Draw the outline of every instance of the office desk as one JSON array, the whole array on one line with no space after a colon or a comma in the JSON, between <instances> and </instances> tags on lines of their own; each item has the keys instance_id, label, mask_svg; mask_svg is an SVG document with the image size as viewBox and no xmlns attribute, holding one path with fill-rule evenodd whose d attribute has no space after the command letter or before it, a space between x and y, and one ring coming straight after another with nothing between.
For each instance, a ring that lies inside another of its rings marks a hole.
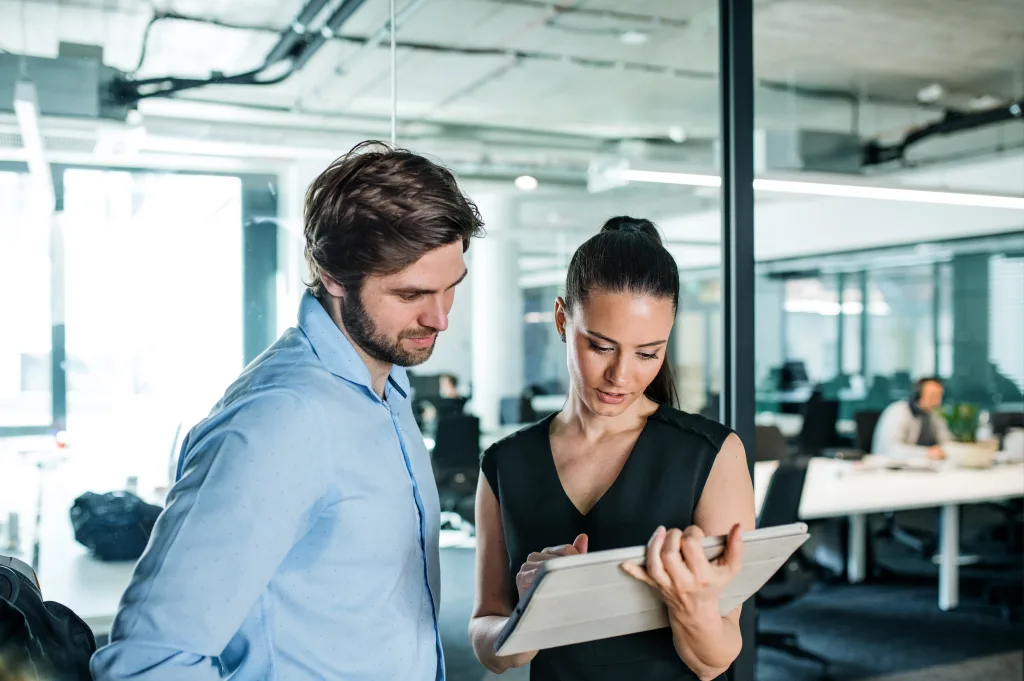
<instances>
[{"instance_id":1,"label":"office desk","mask_svg":"<svg viewBox=\"0 0 1024 681\"><path fill-rule=\"evenodd\" d=\"M811 459L800 505L800 516L802 520L848 517L850 525L847 573L852 583L863 581L866 572L867 514L934 507L941 507L942 525L939 541L939 607L944 610L956 608L959 596L959 509L960 505L999 501L1024 496L1024 464L1005 464L982 470L959 469L947 466L938 471L858 470L856 463L819 458ZM755 463L755 507L760 511L768 484L778 462L766 461Z\"/></svg>"},{"instance_id":2,"label":"office desk","mask_svg":"<svg viewBox=\"0 0 1024 681\"><path fill-rule=\"evenodd\" d=\"M1024 464L1006 465L979 471L951 469L936 473L891 471L853 472L853 463L826 459L812 459L800 507L800 517L806 520L846 516L850 518L850 573L853 581L864 579L867 513L939 506L943 508L943 530L940 547L940 607L947 609L957 606L959 524L958 505L1024 496ZM86 549L75 542L67 511L76 496L87 489L100 490L115 489L119 474L90 475L74 460L65 467L52 471L44 489L39 576L46 598L63 603L85 620L98 635L108 633L121 597L131 578L133 563L102 563L91 558ZM759 512L776 462L758 462L755 467L755 505ZM441 544L472 548L475 539L456 530L445 534ZM21 507L33 507L36 491L32 483L18 486L24 499L17 504ZM22 479L31 482L36 471L28 469ZM12 485L5 485L5 492L17 492ZM4 501L14 501L13 494Z\"/></svg>"}]
</instances>

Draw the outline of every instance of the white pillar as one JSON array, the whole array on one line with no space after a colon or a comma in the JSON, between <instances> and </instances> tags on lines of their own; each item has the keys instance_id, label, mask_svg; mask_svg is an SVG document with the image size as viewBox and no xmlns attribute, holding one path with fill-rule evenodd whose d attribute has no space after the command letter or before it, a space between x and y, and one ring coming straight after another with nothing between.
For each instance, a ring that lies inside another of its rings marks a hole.
<instances>
[{"instance_id":1,"label":"white pillar","mask_svg":"<svg viewBox=\"0 0 1024 681\"><path fill-rule=\"evenodd\" d=\"M518 219L516 202L511 196L494 195L472 196L480 209L487 233L486 237L474 240L471 247L472 323L472 410L480 418L482 432L494 431L499 426L499 402L501 398L519 396L524 384L523 358L523 300L519 282L519 249L513 235Z\"/></svg>"}]
</instances>

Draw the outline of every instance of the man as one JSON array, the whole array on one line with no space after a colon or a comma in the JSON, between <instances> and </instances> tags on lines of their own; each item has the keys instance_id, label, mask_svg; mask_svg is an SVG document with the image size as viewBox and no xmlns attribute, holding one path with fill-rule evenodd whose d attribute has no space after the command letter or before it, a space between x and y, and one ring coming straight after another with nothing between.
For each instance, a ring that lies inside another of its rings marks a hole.
<instances>
[{"instance_id":1,"label":"man","mask_svg":"<svg viewBox=\"0 0 1024 681\"><path fill-rule=\"evenodd\" d=\"M941 380L937 378L923 378L916 383L910 399L897 402L886 408L880 416L873 439L873 453L902 458L926 458L939 461L945 457L942 446L953 439L945 420L938 411L943 401L944 388Z\"/></svg>"},{"instance_id":2,"label":"man","mask_svg":"<svg viewBox=\"0 0 1024 681\"><path fill-rule=\"evenodd\" d=\"M437 623L439 600L439 505L430 462L407 400L409 381L403 368L420 364L430 356L438 333L446 329L456 285L467 275L463 255L482 224L477 208L460 192L451 173L422 157L366 142L326 169L310 186L305 205L305 251L312 279L300 305L298 327L290 329L239 376L210 415L190 432L183 445L176 483L114 620L110 645L97 652L91 664L97 681L231 678L247 680L360 679L435 681L446 678Z\"/></svg>"}]
</instances>

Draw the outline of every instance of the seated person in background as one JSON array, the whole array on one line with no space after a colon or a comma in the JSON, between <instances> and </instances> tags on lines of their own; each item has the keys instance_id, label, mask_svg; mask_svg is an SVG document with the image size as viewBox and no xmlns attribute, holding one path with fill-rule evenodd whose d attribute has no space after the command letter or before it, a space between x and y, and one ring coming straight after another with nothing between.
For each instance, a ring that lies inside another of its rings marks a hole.
<instances>
[{"instance_id":1,"label":"seated person in background","mask_svg":"<svg viewBox=\"0 0 1024 681\"><path fill-rule=\"evenodd\" d=\"M438 378L439 382L439 393L442 398L456 398L460 397L458 390L458 381L456 375L444 373L446 374L440 374Z\"/></svg>"},{"instance_id":2,"label":"seated person in background","mask_svg":"<svg viewBox=\"0 0 1024 681\"><path fill-rule=\"evenodd\" d=\"M729 429L702 417L679 411L666 345L676 316L679 292L678 267L650 221L615 217L575 252L568 269L565 297L555 302L555 327L566 347L570 386L564 409L496 443L483 454L476 498L477 544L475 605L469 629L472 647L482 664L495 673L530 663L530 681L693 681L720 677L740 653L739 607L722 618L718 608L719 596L742 564L740 530L754 528L753 490L742 443ZM526 593L544 561L553 557L647 544L646 568L628 564L622 570L654 589L667 606L670 628L510 656L495 656L494 644L517 602ZM703 536L729 535L724 557L709 563L699 545Z\"/></svg>"},{"instance_id":3,"label":"seated person in background","mask_svg":"<svg viewBox=\"0 0 1024 681\"><path fill-rule=\"evenodd\" d=\"M873 439L872 453L902 458L925 457L934 460L940 460L946 457L941 446L953 439L944 418L938 411L943 401L944 387L941 379L932 377L919 379L909 399L896 402L885 409L879 419Z\"/></svg>"}]
</instances>

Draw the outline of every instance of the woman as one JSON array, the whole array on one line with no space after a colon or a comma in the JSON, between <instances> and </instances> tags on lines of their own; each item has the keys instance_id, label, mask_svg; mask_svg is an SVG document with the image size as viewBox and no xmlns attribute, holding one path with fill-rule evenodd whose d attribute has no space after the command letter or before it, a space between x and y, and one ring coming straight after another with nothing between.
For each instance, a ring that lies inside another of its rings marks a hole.
<instances>
[{"instance_id":1,"label":"woman","mask_svg":"<svg viewBox=\"0 0 1024 681\"><path fill-rule=\"evenodd\" d=\"M575 252L568 269L565 296L555 302L555 326L566 347L571 386L564 410L497 443L484 453L476 501L477 539L477 589L469 635L478 660L497 673L532 662L531 681L672 680L717 678L730 666L740 651L739 610L720 617L717 597L741 565L740 531L754 527L753 492L742 443L727 428L704 418L676 411L674 382L665 355L678 304L678 269L651 222L618 216ZM532 583L542 562L556 556L646 544L646 569L624 564L623 570L654 588L669 610L671 628L507 657L494 655L494 644L513 608ZM703 535L730 535L724 558L709 564L699 545Z\"/></svg>"}]
</instances>

